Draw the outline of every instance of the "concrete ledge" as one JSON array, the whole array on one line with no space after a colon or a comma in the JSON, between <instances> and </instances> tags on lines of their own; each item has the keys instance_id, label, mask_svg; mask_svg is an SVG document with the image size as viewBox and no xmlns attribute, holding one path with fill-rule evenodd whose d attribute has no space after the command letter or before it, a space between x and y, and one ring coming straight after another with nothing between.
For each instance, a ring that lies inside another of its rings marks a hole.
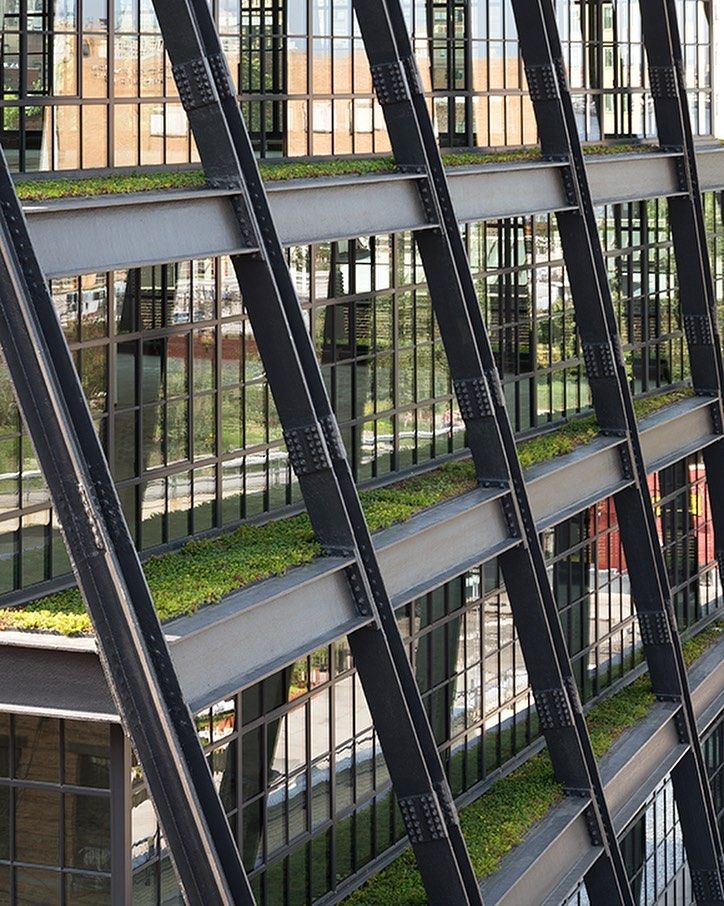
<instances>
[{"instance_id":1,"label":"concrete ledge","mask_svg":"<svg viewBox=\"0 0 724 906\"><path fill-rule=\"evenodd\" d=\"M228 192L212 190L154 192L25 203L30 233L45 275L56 277L242 251L242 244L227 201ZM272 211L284 244L293 245L422 228L427 225L415 185L418 175L386 174L267 183ZM449 183L461 223L566 209L567 204L560 177L561 164L537 161L449 169ZM674 171L675 155L661 151L641 154L611 155L586 159L594 199L597 204L665 196L677 193ZM702 189L724 188L724 147L699 152Z\"/></svg>"},{"instance_id":2,"label":"concrete ledge","mask_svg":"<svg viewBox=\"0 0 724 906\"><path fill-rule=\"evenodd\" d=\"M354 609L344 577L345 559L325 558L231 594L222 602L166 624L165 628L184 693L192 708L201 708L272 673L303 654L344 635L366 622ZM396 604L403 604L511 546L500 506L501 492L478 489L428 510L375 536L384 577ZM105 716L115 713L92 638L71 638L11 631L0 633L0 709L33 709L58 716ZM615 438L598 438L569 454L531 468L526 475L534 516L542 529L625 487ZM709 401L690 397L643 421L644 454L659 463L676 461L695 447L700 448L718 439L709 430ZM49 657L54 671L66 679L48 685L47 674Z\"/></svg>"}]
</instances>

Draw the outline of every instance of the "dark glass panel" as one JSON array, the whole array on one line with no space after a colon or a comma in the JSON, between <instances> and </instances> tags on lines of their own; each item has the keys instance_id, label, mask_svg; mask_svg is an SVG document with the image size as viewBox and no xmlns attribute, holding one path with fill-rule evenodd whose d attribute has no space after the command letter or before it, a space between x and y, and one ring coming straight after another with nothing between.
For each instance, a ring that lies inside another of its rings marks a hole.
<instances>
[{"instance_id":1,"label":"dark glass panel","mask_svg":"<svg viewBox=\"0 0 724 906\"><path fill-rule=\"evenodd\" d=\"M70 867L95 871L110 871L110 798L81 794L66 794L64 798L65 842L65 864Z\"/></svg>"},{"instance_id":2,"label":"dark glass panel","mask_svg":"<svg viewBox=\"0 0 724 906\"><path fill-rule=\"evenodd\" d=\"M56 782L60 780L59 737L59 721L51 718L20 715L15 717L15 776L20 779Z\"/></svg>"},{"instance_id":3,"label":"dark glass panel","mask_svg":"<svg viewBox=\"0 0 724 906\"><path fill-rule=\"evenodd\" d=\"M107 789L110 782L110 728L108 724L92 722L66 721L64 728L65 762L65 782L74 785Z\"/></svg>"},{"instance_id":4,"label":"dark glass panel","mask_svg":"<svg viewBox=\"0 0 724 906\"><path fill-rule=\"evenodd\" d=\"M67 903L82 906L111 906L111 880L107 878L72 874L65 877L65 894Z\"/></svg>"},{"instance_id":5,"label":"dark glass panel","mask_svg":"<svg viewBox=\"0 0 724 906\"><path fill-rule=\"evenodd\" d=\"M29 788L16 789L15 800L15 854L18 861L45 865L58 866L60 862L60 816L61 796L59 792Z\"/></svg>"},{"instance_id":6,"label":"dark glass panel","mask_svg":"<svg viewBox=\"0 0 724 906\"><path fill-rule=\"evenodd\" d=\"M62 876L58 873L29 869L15 869L15 885L16 891L15 906L60 906L60 886Z\"/></svg>"}]
</instances>

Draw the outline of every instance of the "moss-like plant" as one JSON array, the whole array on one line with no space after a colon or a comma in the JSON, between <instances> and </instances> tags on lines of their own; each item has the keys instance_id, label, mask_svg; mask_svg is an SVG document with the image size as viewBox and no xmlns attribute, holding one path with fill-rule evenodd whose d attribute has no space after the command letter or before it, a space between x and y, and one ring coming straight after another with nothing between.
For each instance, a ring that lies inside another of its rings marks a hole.
<instances>
[{"instance_id":1,"label":"moss-like plant","mask_svg":"<svg viewBox=\"0 0 724 906\"><path fill-rule=\"evenodd\" d=\"M481 878L489 876L499 868L502 858L523 841L526 834L562 797L561 787L556 783L548 752L541 752L528 760L519 768L495 783L480 798L460 811L461 824L476 874ZM588 713L587 721L596 757L604 755L621 735L645 717L654 702L648 675L638 678L616 694L595 705ZM386 869L344 901L355 906L421 906L427 902L412 852L408 850ZM718 621L684 644L685 658L688 666L723 636L724 621Z\"/></svg>"},{"instance_id":2,"label":"moss-like plant","mask_svg":"<svg viewBox=\"0 0 724 906\"><path fill-rule=\"evenodd\" d=\"M216 603L231 592L264 578L282 574L292 568L309 562L320 554L307 514L256 525L246 525L217 537L191 541L179 550L149 559L144 568L161 620L167 620L194 612L203 606ZM419 512L472 489L476 486L475 470L470 459L444 463L431 471L395 482L385 487L360 492L370 530L375 532L407 520ZM42 598L22 607L0 609L0 629L55 633L69 636L91 633L91 625L79 591L73 588ZM521 442L519 448L521 462L527 467L569 452L597 435L595 418L587 417L568 422L555 430ZM691 391L680 390L637 402L637 409L648 414L680 399Z\"/></svg>"},{"instance_id":3,"label":"moss-like plant","mask_svg":"<svg viewBox=\"0 0 724 906\"><path fill-rule=\"evenodd\" d=\"M203 171L198 169L172 171L138 172L74 178L23 179L17 183L18 196L24 201L45 201L62 198L99 196L140 192L203 188L206 184ZM261 162L260 167L262 178L268 182L341 176L365 175L396 172L394 158L387 156L355 158L351 156L316 161L290 159L279 163ZM540 160L540 153L536 147L512 150L447 152L443 154L445 165L449 168L521 161ZM655 149L652 145L613 144L585 146L586 154L638 153Z\"/></svg>"}]
</instances>

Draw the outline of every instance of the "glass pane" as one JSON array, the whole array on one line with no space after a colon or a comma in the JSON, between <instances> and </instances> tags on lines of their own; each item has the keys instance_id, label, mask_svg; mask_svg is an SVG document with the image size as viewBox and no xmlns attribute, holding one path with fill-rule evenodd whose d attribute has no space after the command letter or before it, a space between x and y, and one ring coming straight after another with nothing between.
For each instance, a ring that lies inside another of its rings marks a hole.
<instances>
[{"instance_id":1,"label":"glass pane","mask_svg":"<svg viewBox=\"0 0 724 906\"><path fill-rule=\"evenodd\" d=\"M16 790L15 815L15 837L16 855L17 861L57 866L59 862L60 793L52 791L24 788Z\"/></svg>"},{"instance_id":2,"label":"glass pane","mask_svg":"<svg viewBox=\"0 0 724 906\"><path fill-rule=\"evenodd\" d=\"M110 871L110 798L89 795L67 795L65 797L64 806L65 832L65 864L70 867L96 871Z\"/></svg>"},{"instance_id":3,"label":"glass pane","mask_svg":"<svg viewBox=\"0 0 724 906\"><path fill-rule=\"evenodd\" d=\"M20 779L59 782L60 778L59 761L59 721L50 718L23 716L18 716L15 720L15 776Z\"/></svg>"},{"instance_id":4,"label":"glass pane","mask_svg":"<svg viewBox=\"0 0 724 906\"><path fill-rule=\"evenodd\" d=\"M111 883L109 878L88 876L70 875L65 878L65 891L66 903L75 906L111 906Z\"/></svg>"},{"instance_id":5,"label":"glass pane","mask_svg":"<svg viewBox=\"0 0 724 906\"><path fill-rule=\"evenodd\" d=\"M157 888L158 880L158 862L154 863L134 873L132 887L132 900L133 906L157 906L158 902Z\"/></svg>"},{"instance_id":6,"label":"glass pane","mask_svg":"<svg viewBox=\"0 0 724 906\"><path fill-rule=\"evenodd\" d=\"M110 733L108 724L89 722L67 721L64 728L65 744L65 781L69 784L99 788L108 788L110 771Z\"/></svg>"},{"instance_id":7,"label":"glass pane","mask_svg":"<svg viewBox=\"0 0 724 906\"><path fill-rule=\"evenodd\" d=\"M17 906L55 906L60 904L60 886L61 874L39 870L25 869L18 869L15 874L16 882L16 900Z\"/></svg>"}]
</instances>

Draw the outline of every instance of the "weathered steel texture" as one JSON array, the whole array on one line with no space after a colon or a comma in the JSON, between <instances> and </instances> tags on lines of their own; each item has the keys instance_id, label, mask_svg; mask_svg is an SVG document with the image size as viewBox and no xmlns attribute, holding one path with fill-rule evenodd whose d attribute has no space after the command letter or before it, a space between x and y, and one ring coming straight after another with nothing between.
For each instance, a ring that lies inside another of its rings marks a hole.
<instances>
[{"instance_id":1,"label":"weathered steel texture","mask_svg":"<svg viewBox=\"0 0 724 906\"><path fill-rule=\"evenodd\" d=\"M667 573L658 537L656 520L647 483L639 433L619 337L616 314L612 300L571 94L568 86L552 0L538 0L534 3L513 0L520 44L544 155L569 165L562 182L575 208L556 213L570 280L578 330L598 421L603 432L624 438L628 452L622 461L624 473L630 473L636 481L615 495L617 514L653 688L659 698L679 701L682 734L690 744L672 776L688 857L694 872L720 873L721 851L714 809L694 720Z\"/></svg>"},{"instance_id":2,"label":"weathered steel texture","mask_svg":"<svg viewBox=\"0 0 724 906\"><path fill-rule=\"evenodd\" d=\"M232 190L211 189L157 192L25 203L32 240L45 275L55 277L241 252L244 248L227 201ZM273 182L266 185L272 213L285 246L424 228L426 215L416 188L419 177L412 173ZM466 222L551 212L568 205L560 178L561 163L542 161L455 168L447 172L452 199L459 221ZM676 191L675 154L649 152L638 155L612 155L586 160L595 205L668 196ZM702 191L724 188L724 148L697 153ZM194 224L192 229L178 231L178 223Z\"/></svg>"}]
</instances>

